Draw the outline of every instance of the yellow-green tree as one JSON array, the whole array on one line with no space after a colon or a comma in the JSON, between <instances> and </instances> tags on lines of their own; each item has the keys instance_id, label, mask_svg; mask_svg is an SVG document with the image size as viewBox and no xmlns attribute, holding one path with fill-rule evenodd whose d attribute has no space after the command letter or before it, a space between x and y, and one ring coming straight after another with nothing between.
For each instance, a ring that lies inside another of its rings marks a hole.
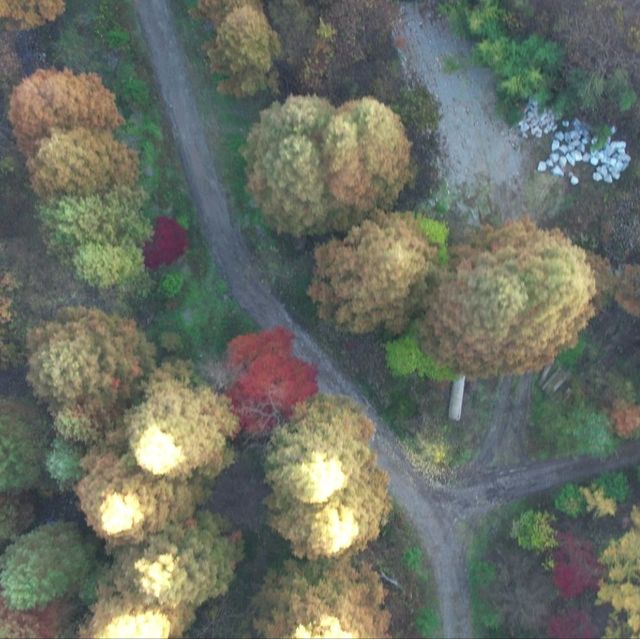
<instances>
[{"instance_id":1,"label":"yellow-green tree","mask_svg":"<svg viewBox=\"0 0 640 639\"><path fill-rule=\"evenodd\" d=\"M436 263L436 248L430 244L412 213L380 214L352 228L344 240L333 240L316 248L314 277L308 293L317 304L320 318L333 320L339 328L356 333L363 333L382 327L399 334L405 327L416 304L424 294L427 276Z\"/></svg>"},{"instance_id":2,"label":"yellow-green tree","mask_svg":"<svg viewBox=\"0 0 640 639\"><path fill-rule=\"evenodd\" d=\"M95 131L84 128L77 128L67 131L54 129L50 137L41 143L35 155L27 160L27 166L31 175L31 186L38 196L44 199L64 195L86 196L97 193L104 193L118 186L134 186L138 178L138 157L136 152L114 138L110 131Z\"/></svg>"},{"instance_id":3,"label":"yellow-green tree","mask_svg":"<svg viewBox=\"0 0 640 639\"><path fill-rule=\"evenodd\" d=\"M183 480L172 480L161 477L155 477L143 471L127 456L120 458L111 453L89 455L84 461L85 468L88 472L74 488L88 523L98 535L112 545L139 543L151 534L160 532L170 522L183 522L193 515L197 504L203 498L203 483L193 479L188 483Z\"/></svg>"},{"instance_id":4,"label":"yellow-green tree","mask_svg":"<svg viewBox=\"0 0 640 639\"><path fill-rule=\"evenodd\" d=\"M143 545L127 546L115 550L115 560L106 578L112 580L114 587L118 592L133 595L147 605L170 609L186 606L194 609L208 599L220 596L227 592L236 564L242 557L242 543L240 537L230 537L228 524L220 517L204 510L185 524L170 524L161 532L148 538Z\"/></svg>"},{"instance_id":5,"label":"yellow-green tree","mask_svg":"<svg viewBox=\"0 0 640 639\"><path fill-rule=\"evenodd\" d=\"M288 561L279 571L270 571L255 601L256 614L254 625L257 632L268 639L315 637L320 638L355 637L387 637L390 618L389 613L383 609L384 591L379 577L371 568L365 565L355 568L345 558L337 561L300 562Z\"/></svg>"},{"instance_id":6,"label":"yellow-green tree","mask_svg":"<svg viewBox=\"0 0 640 639\"><path fill-rule=\"evenodd\" d=\"M281 46L277 34L272 30L262 9L246 3L229 12L217 26L215 42L207 46L206 50L212 69L221 73L225 78L218 87L222 92L229 93L238 97L254 95L260 91L268 89L275 91L277 87L277 74L273 67L273 61L280 54Z\"/></svg>"},{"instance_id":7,"label":"yellow-green tree","mask_svg":"<svg viewBox=\"0 0 640 639\"><path fill-rule=\"evenodd\" d=\"M609 626L605 632L605 637L614 636L629 637L636 639L640 636L640 509L634 507L631 512L632 528L618 539L611 542L599 559L606 569L606 575L601 584L598 593L598 603L609 604L613 609Z\"/></svg>"},{"instance_id":8,"label":"yellow-green tree","mask_svg":"<svg viewBox=\"0 0 640 639\"><path fill-rule=\"evenodd\" d=\"M575 246L557 230L538 230L530 220L520 220L496 229L486 227L476 233L469 245L458 247L452 269L442 275L434 293L428 297L426 314L421 323L421 340L424 351L461 374L481 378L504 374L534 371L551 362L558 353L574 345L580 332L595 313L591 301L596 291L594 276L582 249Z\"/></svg>"},{"instance_id":9,"label":"yellow-green tree","mask_svg":"<svg viewBox=\"0 0 640 639\"><path fill-rule=\"evenodd\" d=\"M367 97L345 103L339 108L329 124L326 135L325 150L327 161L327 176L329 188L336 199L358 213L369 211L377 207L387 210L394 203L410 176L409 166L411 146L399 116L386 106L373 98Z\"/></svg>"},{"instance_id":10,"label":"yellow-green tree","mask_svg":"<svg viewBox=\"0 0 640 639\"><path fill-rule=\"evenodd\" d=\"M312 96L293 96L283 104L276 103L261 113L260 121L254 126L248 137L246 152L249 189L264 213L266 222L277 231L298 236L325 232L329 230L346 230L370 216L376 207L389 207L408 179L409 144L399 119L389 108L370 98L349 102L337 111L325 100Z\"/></svg>"},{"instance_id":11,"label":"yellow-green tree","mask_svg":"<svg viewBox=\"0 0 640 639\"><path fill-rule=\"evenodd\" d=\"M370 420L348 399L320 395L297 407L290 422L277 430L271 440L265 463L266 478L273 491L266 501L269 512L268 521L273 528L290 541L295 555L308 558L331 557L363 549L372 540L376 538L390 511L390 502L387 491L388 477L377 467L375 457L368 445L375 429Z\"/></svg>"},{"instance_id":12,"label":"yellow-green tree","mask_svg":"<svg viewBox=\"0 0 640 639\"><path fill-rule=\"evenodd\" d=\"M230 400L206 387L195 387L186 379L181 379L166 371L161 371L150 380L145 392L145 400L127 414L126 421L131 449L139 466L154 475L172 477L189 477L196 468L203 468L209 477L217 476L234 458L227 441L239 431L238 418L232 413Z\"/></svg>"},{"instance_id":13,"label":"yellow-green tree","mask_svg":"<svg viewBox=\"0 0 640 639\"><path fill-rule=\"evenodd\" d=\"M262 7L262 0L198 0L196 12L199 16L211 22L216 28L220 25L226 16L236 9L245 6L250 6L261 11Z\"/></svg>"},{"instance_id":14,"label":"yellow-green tree","mask_svg":"<svg viewBox=\"0 0 640 639\"><path fill-rule=\"evenodd\" d=\"M19 29L21 30L30 29L41 26L48 22L56 20L65 10L65 0L0 0L0 20L2 20L2 26L9 29Z\"/></svg>"},{"instance_id":15,"label":"yellow-green tree","mask_svg":"<svg viewBox=\"0 0 640 639\"><path fill-rule=\"evenodd\" d=\"M14 88L10 99L9 117L18 146L22 153L29 156L34 154L40 141L50 136L53 129L68 130L82 127L93 130L113 130L124 122L117 108L114 94L104 87L99 76L95 74L74 74L71 70L39 69Z\"/></svg>"},{"instance_id":16,"label":"yellow-green tree","mask_svg":"<svg viewBox=\"0 0 640 639\"><path fill-rule=\"evenodd\" d=\"M54 425L61 435L72 440L90 443L101 440L105 431L115 425L118 417L137 393L144 378L154 367L154 348L137 329L134 321L105 313L99 310L80 307L70 307L59 311L56 321L47 322L31 330L28 335L29 369L27 378L37 397L47 402L55 420Z\"/></svg>"}]
</instances>

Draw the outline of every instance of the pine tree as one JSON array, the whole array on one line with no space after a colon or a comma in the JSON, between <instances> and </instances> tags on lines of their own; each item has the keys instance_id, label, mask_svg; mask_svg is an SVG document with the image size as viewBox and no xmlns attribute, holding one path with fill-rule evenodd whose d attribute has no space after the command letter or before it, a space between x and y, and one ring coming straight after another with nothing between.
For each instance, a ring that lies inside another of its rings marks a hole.
<instances>
[{"instance_id":1,"label":"pine tree","mask_svg":"<svg viewBox=\"0 0 640 639\"><path fill-rule=\"evenodd\" d=\"M363 565L356 569L343 559L335 562L322 561L302 563L288 560L279 571L270 571L255 601L256 615L254 626L257 632L268 639L303 637L333 638L338 637L387 637L390 614L382 608L384 601L384 591L379 577L370 567Z\"/></svg>"},{"instance_id":2,"label":"pine tree","mask_svg":"<svg viewBox=\"0 0 640 639\"><path fill-rule=\"evenodd\" d=\"M270 525L292 543L294 556L311 558L330 557L363 549L372 540L376 538L389 513L390 505L387 489L387 476L376 465L369 443L375 427L353 403L346 399L319 395L296 408L290 423L275 431L265 460L266 478L274 492L267 498Z\"/></svg>"},{"instance_id":3,"label":"pine tree","mask_svg":"<svg viewBox=\"0 0 640 639\"><path fill-rule=\"evenodd\" d=\"M594 277L582 249L574 246L557 230L548 231L537 229L530 220L520 220L496 229L485 227L473 237L470 245L459 247L451 270L443 274L433 295L428 298L427 311L421 323L421 340L423 349L438 361L465 375L484 378L502 374L518 374L539 369L553 360L558 353L575 344L579 333L594 313L591 301L596 292Z\"/></svg>"},{"instance_id":4,"label":"pine tree","mask_svg":"<svg viewBox=\"0 0 640 639\"><path fill-rule=\"evenodd\" d=\"M383 327L397 334L405 328L418 300L423 296L427 277L436 260L436 249L430 245L412 213L384 214L380 213L371 220L366 220L359 226L353 227L344 240L332 240L316 249L314 278L309 289L309 295L318 305L321 319L333 319L340 329L356 333L363 333Z\"/></svg>"},{"instance_id":5,"label":"pine tree","mask_svg":"<svg viewBox=\"0 0 640 639\"><path fill-rule=\"evenodd\" d=\"M51 135L53 129L66 130L82 127L93 130L111 131L121 125L124 121L117 108L114 94L104 87L99 76L95 74L74 74L71 70L39 69L14 88L10 99L9 117L20 151L27 156L34 156L39 142Z\"/></svg>"}]
</instances>

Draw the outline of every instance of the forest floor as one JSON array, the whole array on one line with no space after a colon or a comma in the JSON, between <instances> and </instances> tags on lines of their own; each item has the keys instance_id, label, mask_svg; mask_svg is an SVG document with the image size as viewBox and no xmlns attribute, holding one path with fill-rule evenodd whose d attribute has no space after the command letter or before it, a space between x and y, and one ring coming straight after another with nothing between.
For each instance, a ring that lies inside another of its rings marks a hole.
<instances>
[{"instance_id":1,"label":"forest floor","mask_svg":"<svg viewBox=\"0 0 640 639\"><path fill-rule=\"evenodd\" d=\"M355 383L343 374L330 355L317 345L307 332L294 322L285 308L264 283L264 279L245 243L240 231L232 222L226 197L205 133L205 127L196 102L186 60L175 30L168 0L136 0L137 14L148 45L159 88L165 104L192 193L198 207L203 230L214 256L237 302L261 327L285 326L295 333L297 355L317 366L321 392L350 396L361 404L377 426L374 444L381 467L389 473L391 494L409 516L431 561L436 579L444 637L471 637L472 629L466 567L466 547L473 517L508 501L640 461L640 445L623 446L615 458L600 461L580 459L558 460L490 469L483 465L481 472L469 470L457 486L444 486L419 474L406 459L394 436ZM504 399L494 414L494 426L489 433L497 447L492 444L480 453L492 460L501 461L501 434L509 425L511 419L527 396L526 384L506 384L502 392Z\"/></svg>"}]
</instances>

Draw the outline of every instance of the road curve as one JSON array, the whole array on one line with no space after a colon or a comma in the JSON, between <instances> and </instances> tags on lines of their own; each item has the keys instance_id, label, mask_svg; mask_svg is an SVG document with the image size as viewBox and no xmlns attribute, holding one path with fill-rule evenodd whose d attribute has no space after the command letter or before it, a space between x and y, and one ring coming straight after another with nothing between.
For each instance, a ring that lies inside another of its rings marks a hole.
<instances>
[{"instance_id":1,"label":"road curve","mask_svg":"<svg viewBox=\"0 0 640 639\"><path fill-rule=\"evenodd\" d=\"M391 495L406 511L418 533L430 558L437 582L443 632L446 637L471 637L472 633L463 557L452 533L452 524L436 503L430 500L423 481L414 472L398 448L389 430L357 387L338 368L331 359L300 326L293 321L284 307L263 283L253 258L231 218L227 201L207 141L201 116L197 108L189 77L184 53L178 39L167 0L135 0L136 13L148 46L157 84L164 102L192 195L197 205L204 234L215 260L239 305L262 327L285 326L296 335L296 354L317 366L320 389L326 393L348 395L363 404L377 428L374 444L381 466L389 474Z\"/></svg>"},{"instance_id":2,"label":"road curve","mask_svg":"<svg viewBox=\"0 0 640 639\"><path fill-rule=\"evenodd\" d=\"M466 481L458 486L447 487L426 480L413 469L402 453L389 429L359 389L301 327L294 322L284 307L263 283L260 272L238 229L233 223L193 93L183 50L178 40L167 0L134 0L138 19L149 48L151 61L192 195L197 206L204 235L211 249L212 254L236 301L262 328L284 325L296 335L295 347L297 355L317 366L320 390L325 393L347 395L361 403L377 427L373 444L381 466L389 473L391 494L407 513L430 559L436 581L444 637L454 638L472 637L472 627L465 561L465 524L472 515L486 512L508 501L536 493L568 481L579 481L603 471L640 462L640 444L625 446L617 457L600 461L577 459L533 463L512 468L498 468L467 476ZM495 440L504 434L526 393L521 392L522 397L511 402L506 393L494 416L499 428L490 429L489 436ZM490 445L481 449L481 461L491 461Z\"/></svg>"}]
</instances>

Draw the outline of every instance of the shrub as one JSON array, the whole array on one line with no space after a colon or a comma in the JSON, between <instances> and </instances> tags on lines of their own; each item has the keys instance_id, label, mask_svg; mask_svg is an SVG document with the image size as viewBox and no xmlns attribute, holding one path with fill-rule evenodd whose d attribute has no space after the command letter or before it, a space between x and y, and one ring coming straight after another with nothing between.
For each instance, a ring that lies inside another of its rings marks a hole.
<instances>
[{"instance_id":1,"label":"shrub","mask_svg":"<svg viewBox=\"0 0 640 639\"><path fill-rule=\"evenodd\" d=\"M570 533L558 533L559 548L553 552L553 575L554 583L564 598L572 598L580 595L587 590L597 590L599 582L603 574L603 568L599 562L593 545L590 541L576 538Z\"/></svg>"},{"instance_id":2,"label":"shrub","mask_svg":"<svg viewBox=\"0 0 640 639\"><path fill-rule=\"evenodd\" d=\"M628 480L623 471L618 472L611 472L600 475L591 485L592 490L596 490L601 489L605 497L609 499L613 499L618 504L624 503L628 499L630 492L630 488Z\"/></svg>"},{"instance_id":3,"label":"shrub","mask_svg":"<svg viewBox=\"0 0 640 639\"><path fill-rule=\"evenodd\" d=\"M558 546L558 542L556 532L553 527L554 519L550 512L527 510L517 519L512 523L511 536L518 544L523 549L538 552L542 552L550 550Z\"/></svg>"},{"instance_id":4,"label":"shrub","mask_svg":"<svg viewBox=\"0 0 640 639\"><path fill-rule=\"evenodd\" d=\"M576 484L570 483L564 485L558 492L554 499L554 506L559 511L574 519L586 513L586 502L584 496Z\"/></svg>"},{"instance_id":5,"label":"shrub","mask_svg":"<svg viewBox=\"0 0 640 639\"><path fill-rule=\"evenodd\" d=\"M0 495L0 546L2 546L7 542L13 541L30 527L35 518L33 504L26 493L12 494L4 493Z\"/></svg>"},{"instance_id":6,"label":"shrub","mask_svg":"<svg viewBox=\"0 0 640 639\"><path fill-rule=\"evenodd\" d=\"M144 248L145 266L151 270L157 270L160 266L171 264L184 254L188 246L187 234L184 228L174 220L165 216L158 216L154 223L154 230L152 238L147 243Z\"/></svg>"},{"instance_id":7,"label":"shrub","mask_svg":"<svg viewBox=\"0 0 640 639\"><path fill-rule=\"evenodd\" d=\"M2 571L0 578L4 596L9 607L18 610L25 610L48 604L58 598L76 595L96 566L95 547L85 539L75 524L58 522L41 526L21 537L6 549L2 559Z\"/></svg>"},{"instance_id":8,"label":"shrub","mask_svg":"<svg viewBox=\"0 0 640 639\"><path fill-rule=\"evenodd\" d=\"M640 405L627 405L619 406L612 411L610 415L612 421L617 435L625 439L637 436L640 429Z\"/></svg>"},{"instance_id":9,"label":"shrub","mask_svg":"<svg viewBox=\"0 0 640 639\"><path fill-rule=\"evenodd\" d=\"M596 639L599 635L597 630L588 612L587 611L574 608L570 608L551 617L548 622L547 629L547 634L550 639Z\"/></svg>"},{"instance_id":10,"label":"shrub","mask_svg":"<svg viewBox=\"0 0 640 639\"><path fill-rule=\"evenodd\" d=\"M447 366L440 364L422 351L415 336L411 334L406 334L397 339L385 343L387 365L393 376L400 377L415 374L438 382L454 380L457 375Z\"/></svg>"},{"instance_id":11,"label":"shrub","mask_svg":"<svg viewBox=\"0 0 640 639\"><path fill-rule=\"evenodd\" d=\"M172 299L178 296L182 290L185 282L185 277L183 273L179 271L175 271L168 273L166 273L162 276L158 286L158 290L161 296L166 299Z\"/></svg>"},{"instance_id":12,"label":"shrub","mask_svg":"<svg viewBox=\"0 0 640 639\"><path fill-rule=\"evenodd\" d=\"M587 505L587 511L592 513L598 518L606 516L615 516L617 508L616 501L610 497L606 497L602 488L590 488L582 487L580 490L584 497Z\"/></svg>"},{"instance_id":13,"label":"shrub","mask_svg":"<svg viewBox=\"0 0 640 639\"><path fill-rule=\"evenodd\" d=\"M79 447L58 436L54 440L46 460L46 467L49 474L58 484L60 490L68 490L84 476L85 472L81 465L81 461L83 454Z\"/></svg>"},{"instance_id":14,"label":"shrub","mask_svg":"<svg viewBox=\"0 0 640 639\"><path fill-rule=\"evenodd\" d=\"M449 229L446 223L420 215L416 218L422 232L432 244L436 245L438 249L438 255L440 263L444 265L448 262L448 247Z\"/></svg>"},{"instance_id":15,"label":"shrub","mask_svg":"<svg viewBox=\"0 0 640 639\"><path fill-rule=\"evenodd\" d=\"M19 490L24 490L36 487L42 482L47 441L46 432L41 415L31 406L13 399L5 398L0 398L0 492Z\"/></svg>"}]
</instances>

